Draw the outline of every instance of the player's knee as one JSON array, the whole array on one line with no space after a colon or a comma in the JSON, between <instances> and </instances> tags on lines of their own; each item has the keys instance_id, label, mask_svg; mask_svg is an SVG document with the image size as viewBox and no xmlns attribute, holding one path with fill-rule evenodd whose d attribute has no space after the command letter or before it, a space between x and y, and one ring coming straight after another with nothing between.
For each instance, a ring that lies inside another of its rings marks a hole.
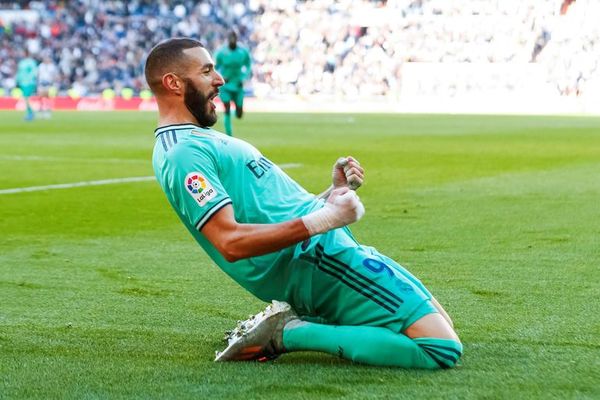
<instances>
[{"instance_id":1,"label":"player's knee","mask_svg":"<svg viewBox=\"0 0 600 400\"><path fill-rule=\"evenodd\" d=\"M454 340L460 342L458 336L451 325L448 322L442 315L436 312L428 314L419 319L407 328L404 332L405 335L411 338L435 337L436 338Z\"/></svg>"},{"instance_id":2,"label":"player's knee","mask_svg":"<svg viewBox=\"0 0 600 400\"><path fill-rule=\"evenodd\" d=\"M243 108L241 107L236 107L236 117L238 118L242 118L243 112Z\"/></svg>"},{"instance_id":3,"label":"player's knee","mask_svg":"<svg viewBox=\"0 0 600 400\"><path fill-rule=\"evenodd\" d=\"M228 102L224 104L225 112L227 114L231 113L230 112L230 105Z\"/></svg>"}]
</instances>

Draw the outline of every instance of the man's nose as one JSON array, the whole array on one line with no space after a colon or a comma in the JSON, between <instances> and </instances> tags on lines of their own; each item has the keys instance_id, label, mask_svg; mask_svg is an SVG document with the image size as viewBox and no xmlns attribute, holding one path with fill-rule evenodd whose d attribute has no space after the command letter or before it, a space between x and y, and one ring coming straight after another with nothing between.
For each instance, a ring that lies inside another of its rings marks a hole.
<instances>
[{"instance_id":1,"label":"man's nose","mask_svg":"<svg viewBox=\"0 0 600 400\"><path fill-rule=\"evenodd\" d=\"M224 85L224 80L220 73L216 71L215 72L215 76L216 74L214 81L214 85L219 87L223 85Z\"/></svg>"}]
</instances>

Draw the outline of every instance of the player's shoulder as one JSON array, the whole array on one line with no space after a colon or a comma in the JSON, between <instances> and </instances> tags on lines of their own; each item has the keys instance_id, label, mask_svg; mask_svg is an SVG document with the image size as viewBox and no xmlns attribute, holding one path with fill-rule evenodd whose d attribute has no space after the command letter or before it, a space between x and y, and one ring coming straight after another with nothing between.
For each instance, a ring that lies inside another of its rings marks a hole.
<instances>
[{"instance_id":1,"label":"player's shoulder","mask_svg":"<svg viewBox=\"0 0 600 400\"><path fill-rule=\"evenodd\" d=\"M241 52L246 54L250 54L250 51L248 47L244 45L238 45L237 49Z\"/></svg>"},{"instance_id":2,"label":"player's shoulder","mask_svg":"<svg viewBox=\"0 0 600 400\"><path fill-rule=\"evenodd\" d=\"M156 142L155 149L163 153L166 160L175 163L193 157L214 157L218 150L218 143L223 135L209 128L205 128L195 125L187 124L175 125L164 126L155 130Z\"/></svg>"}]
</instances>

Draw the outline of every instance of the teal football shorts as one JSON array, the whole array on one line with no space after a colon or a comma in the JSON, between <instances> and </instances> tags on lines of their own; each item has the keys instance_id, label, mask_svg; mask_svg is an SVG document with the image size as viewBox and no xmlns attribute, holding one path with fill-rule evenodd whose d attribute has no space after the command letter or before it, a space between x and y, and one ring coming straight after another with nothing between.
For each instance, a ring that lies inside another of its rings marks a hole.
<instances>
[{"instance_id":1,"label":"teal football shorts","mask_svg":"<svg viewBox=\"0 0 600 400\"><path fill-rule=\"evenodd\" d=\"M37 91L37 89L36 85L20 85L19 87L21 90L24 97L29 97L35 95Z\"/></svg>"},{"instance_id":2,"label":"teal football shorts","mask_svg":"<svg viewBox=\"0 0 600 400\"><path fill-rule=\"evenodd\" d=\"M287 299L300 315L318 318L321 322L336 325L361 325L386 327L396 332L402 332L413 323L427 314L439 312L431 302L432 295L416 277L393 260L378 252L375 248L359 244L354 238L348 228L341 228L314 237L296 246L291 260L289 282L292 286Z\"/></svg>"},{"instance_id":3,"label":"teal football shorts","mask_svg":"<svg viewBox=\"0 0 600 400\"><path fill-rule=\"evenodd\" d=\"M227 103L233 101L237 107L242 107L244 99L244 89L242 88L237 89L233 90L225 86L220 88L219 97L223 103Z\"/></svg>"}]
</instances>

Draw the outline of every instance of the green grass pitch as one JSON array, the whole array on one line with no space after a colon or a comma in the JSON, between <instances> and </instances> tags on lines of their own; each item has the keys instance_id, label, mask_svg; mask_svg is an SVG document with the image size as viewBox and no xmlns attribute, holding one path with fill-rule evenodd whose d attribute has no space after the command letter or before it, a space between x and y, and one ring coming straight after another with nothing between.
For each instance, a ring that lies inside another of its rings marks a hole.
<instances>
[{"instance_id":1,"label":"green grass pitch","mask_svg":"<svg viewBox=\"0 0 600 400\"><path fill-rule=\"evenodd\" d=\"M29 192L0 194L0 398L101 398L302 399L325 398L364 399L466 399L600 399L600 118L582 117L249 114L233 123L236 135L252 143L274 162L301 164L287 172L311 192L319 192L328 186L331 166L340 155L354 155L366 168L366 184L358 191L368 212L352 229L359 240L398 260L421 279L449 311L466 348L461 367L446 372L411 371L355 365L328 355L313 353L289 354L272 363L213 363L214 351L221 348L222 333L263 306L215 267L183 228L155 182L146 181ZM150 160L156 116L152 113L55 113L53 119L23 123L21 113L1 112L0 117L0 192L6 189L152 175Z\"/></svg>"}]
</instances>

